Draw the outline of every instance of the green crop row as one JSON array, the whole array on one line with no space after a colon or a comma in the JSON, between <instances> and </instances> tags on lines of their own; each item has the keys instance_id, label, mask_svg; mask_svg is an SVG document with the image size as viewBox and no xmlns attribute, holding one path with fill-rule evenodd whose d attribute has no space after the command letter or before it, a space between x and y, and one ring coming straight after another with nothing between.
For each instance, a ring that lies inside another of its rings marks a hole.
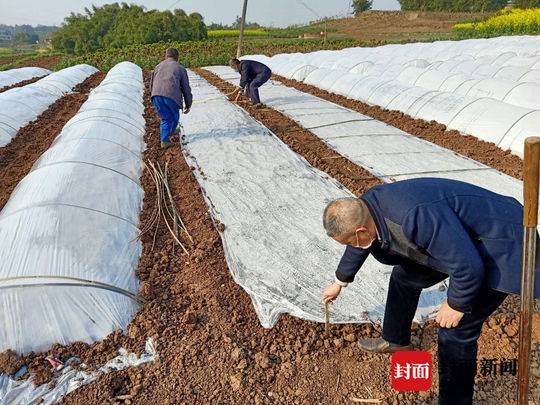
<instances>
[{"instance_id":1,"label":"green crop row","mask_svg":"<svg viewBox=\"0 0 540 405\"><path fill-rule=\"evenodd\" d=\"M223 29L221 30L210 30L206 33L208 33L208 38L228 38L239 37L240 30L236 29ZM268 37L268 32L263 29L245 29L244 32L244 36L249 37Z\"/></svg>"},{"instance_id":2,"label":"green crop row","mask_svg":"<svg viewBox=\"0 0 540 405\"><path fill-rule=\"evenodd\" d=\"M87 63L96 67L105 72L119 62L126 60L132 61L145 69L151 69L162 60L166 48L172 46L180 50L180 61L187 67L199 67L203 66L227 64L229 59L236 55L237 41L219 40L215 40L161 43L145 45L130 46L119 49L109 49L78 56L64 56L56 68L59 69L82 63ZM330 39L326 41L319 39L265 39L249 38L244 45L243 54L264 54L270 56L280 53L301 52L310 52L323 49L342 49L348 47L361 45L356 41L349 39Z\"/></svg>"}]
</instances>

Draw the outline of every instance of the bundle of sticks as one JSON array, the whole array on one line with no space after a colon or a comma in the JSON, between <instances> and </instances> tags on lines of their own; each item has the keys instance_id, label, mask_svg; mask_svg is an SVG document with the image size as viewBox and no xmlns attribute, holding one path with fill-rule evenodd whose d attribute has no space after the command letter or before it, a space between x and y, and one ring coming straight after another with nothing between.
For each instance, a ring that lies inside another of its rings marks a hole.
<instances>
[{"instance_id":1,"label":"bundle of sticks","mask_svg":"<svg viewBox=\"0 0 540 405\"><path fill-rule=\"evenodd\" d=\"M189 256L189 252L184 244L180 241L180 236L183 231L191 243L193 239L183 221L178 211L175 203L172 194L168 179L169 167L169 160L165 164L163 169L158 161L154 162L149 161L145 165L156 187L156 203L150 219L144 228L140 232L139 238L146 233L153 230L153 241L151 250L153 251L155 244L157 233L162 220L173 239L182 249Z\"/></svg>"}]
</instances>

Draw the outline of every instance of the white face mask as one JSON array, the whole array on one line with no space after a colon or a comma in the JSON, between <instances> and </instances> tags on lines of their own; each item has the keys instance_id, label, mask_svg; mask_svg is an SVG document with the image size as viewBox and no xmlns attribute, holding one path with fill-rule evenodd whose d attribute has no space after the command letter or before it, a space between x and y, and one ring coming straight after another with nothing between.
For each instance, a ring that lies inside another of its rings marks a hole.
<instances>
[{"instance_id":1,"label":"white face mask","mask_svg":"<svg viewBox=\"0 0 540 405\"><path fill-rule=\"evenodd\" d=\"M364 249L368 249L372 245L373 241L372 241L366 246L360 246L360 243L358 238L358 234L356 231L355 233L357 241L357 245L355 247Z\"/></svg>"}]
</instances>

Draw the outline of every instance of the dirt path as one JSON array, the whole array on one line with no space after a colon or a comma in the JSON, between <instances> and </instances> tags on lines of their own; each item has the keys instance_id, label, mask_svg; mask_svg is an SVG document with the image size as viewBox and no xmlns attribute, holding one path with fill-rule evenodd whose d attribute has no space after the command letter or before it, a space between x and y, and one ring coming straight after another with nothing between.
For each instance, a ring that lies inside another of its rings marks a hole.
<instances>
[{"instance_id":1,"label":"dirt path","mask_svg":"<svg viewBox=\"0 0 540 405\"><path fill-rule=\"evenodd\" d=\"M8 145L0 148L0 184L0 210L4 207L16 185L30 170L35 162L50 146L52 142L60 132L67 121L76 114L82 104L88 98L88 92L99 84L104 77L104 73L96 73L74 88L74 92L59 99L53 104L35 120L23 127Z\"/></svg>"},{"instance_id":2,"label":"dirt path","mask_svg":"<svg viewBox=\"0 0 540 405\"><path fill-rule=\"evenodd\" d=\"M453 151L489 166L517 179L522 179L522 161L519 157L501 149L494 144L480 140L474 136L464 135L455 130L447 130L446 126L437 122L415 119L399 111L383 109L377 106L371 106L365 103L328 92L307 84L274 75L273 79L277 80L288 86L324 99L379 120L402 130L408 133Z\"/></svg>"},{"instance_id":3,"label":"dirt path","mask_svg":"<svg viewBox=\"0 0 540 405\"><path fill-rule=\"evenodd\" d=\"M29 84L33 83L41 79L46 76L40 76L42 77L38 77L22 81L9 86L6 86L2 88L0 88L0 93L7 91L14 88L22 87Z\"/></svg>"},{"instance_id":4,"label":"dirt path","mask_svg":"<svg viewBox=\"0 0 540 405\"><path fill-rule=\"evenodd\" d=\"M52 348L49 352L64 360L75 354L92 368L113 357L120 346L136 352L141 351L148 336L155 338L161 361L138 368L105 375L93 383L77 390L65 398L65 404L103 404L107 403L146 404L194 404L205 403L228 404L349 404L352 398L377 398L391 404L434 403L436 399L436 374L433 390L422 394L393 392L390 383L390 355L368 355L359 351L355 342L359 337L376 336L379 328L369 325L332 325L329 337L325 336L323 326L284 315L274 328L266 330L260 326L248 295L233 281L228 270L219 234L211 220L200 188L178 147L163 151L159 147L159 121L146 94L145 98L147 131L145 159L169 163L171 188L182 217L194 239L194 243L186 242L190 255L183 254L172 242L162 225L157 232L154 251L150 234L143 235L144 250L137 271L141 284L141 295L148 300L131 324L126 337L117 331L102 342L90 346L81 344ZM280 114L271 110L252 110L248 108L249 112L296 151L303 154L313 165L337 178L357 193L378 182L370 174L346 161L336 164L340 159L317 139ZM480 345L480 357L515 357L516 300L510 300L486 325ZM478 383L478 403L483 404L482 397L497 398L497 403L508 403L512 390L512 378L494 376ZM436 356L436 328L430 323L423 328L413 327L413 343ZM147 224L155 207L155 189L146 169L140 182L146 192L141 217L141 229ZM50 368L43 353L28 356L26 360L31 372L42 382L50 379ZM208 73L203 74L224 92L231 86ZM532 364L540 370L536 356Z\"/></svg>"}]
</instances>

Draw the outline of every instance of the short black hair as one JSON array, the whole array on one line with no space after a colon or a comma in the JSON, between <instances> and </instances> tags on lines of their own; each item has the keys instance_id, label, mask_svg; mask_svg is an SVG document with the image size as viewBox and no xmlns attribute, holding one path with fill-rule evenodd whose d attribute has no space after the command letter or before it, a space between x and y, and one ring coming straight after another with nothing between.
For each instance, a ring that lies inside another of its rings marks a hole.
<instances>
[{"instance_id":1,"label":"short black hair","mask_svg":"<svg viewBox=\"0 0 540 405\"><path fill-rule=\"evenodd\" d=\"M179 53L178 49L170 47L166 49L166 57L170 57L176 60L180 59L179 58Z\"/></svg>"},{"instance_id":2,"label":"short black hair","mask_svg":"<svg viewBox=\"0 0 540 405\"><path fill-rule=\"evenodd\" d=\"M229 62L230 67L232 65L238 65L240 64L240 60L236 58L231 58Z\"/></svg>"}]
</instances>

